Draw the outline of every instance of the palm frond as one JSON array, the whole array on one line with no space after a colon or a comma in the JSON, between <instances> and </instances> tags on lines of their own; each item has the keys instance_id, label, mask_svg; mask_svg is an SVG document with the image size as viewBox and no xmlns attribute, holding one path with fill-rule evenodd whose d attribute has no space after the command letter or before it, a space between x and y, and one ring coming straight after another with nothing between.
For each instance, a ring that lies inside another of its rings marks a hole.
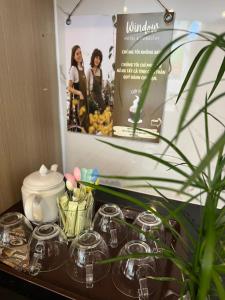
<instances>
[{"instance_id":1,"label":"palm frond","mask_svg":"<svg viewBox=\"0 0 225 300\"><path fill-rule=\"evenodd\" d=\"M168 183L174 184L178 184L180 185L184 183L184 182L185 181L176 179L161 177L141 176L128 176L108 175L104 175L100 174L100 176L101 178L112 179L128 180L135 181L156 181ZM204 187L203 186L198 184L192 183L191 186L198 188ZM186 192L185 194L187 194ZM166 186L165 187L166 189Z\"/></svg>"},{"instance_id":2,"label":"palm frond","mask_svg":"<svg viewBox=\"0 0 225 300\"><path fill-rule=\"evenodd\" d=\"M204 112L205 130L206 146L206 150L208 153L210 149L209 138L209 131L208 122L207 107L206 107ZM211 180L211 173L210 162L207 167L208 167L208 174L209 184ZM207 103L208 99L207 95L206 94L205 100L205 104Z\"/></svg>"},{"instance_id":3,"label":"palm frond","mask_svg":"<svg viewBox=\"0 0 225 300\"><path fill-rule=\"evenodd\" d=\"M220 300L224 300L225 298L225 289L223 284L223 280L218 274L216 271L213 271L213 279L216 289L218 293L218 295L220 299Z\"/></svg>"},{"instance_id":4,"label":"palm frond","mask_svg":"<svg viewBox=\"0 0 225 300\"><path fill-rule=\"evenodd\" d=\"M222 134L217 140L215 144L211 147L209 152L207 153L198 166L189 178L185 183L181 190L182 191L184 191L191 182L195 180L195 178L199 176L200 174L206 167L209 163L224 146L225 144L225 134Z\"/></svg>"},{"instance_id":5,"label":"palm frond","mask_svg":"<svg viewBox=\"0 0 225 300\"><path fill-rule=\"evenodd\" d=\"M127 188L136 188L134 189L141 188L146 188L153 189L153 186L148 183L144 184L142 184L128 185L124 186ZM164 190L174 192L178 194L178 192L177 188L173 188L169 186L157 185L154 184L154 188L157 188L159 190ZM182 192L183 195L188 196L190 197L191 195L190 193L183 191L185 192Z\"/></svg>"},{"instance_id":6,"label":"palm frond","mask_svg":"<svg viewBox=\"0 0 225 300\"><path fill-rule=\"evenodd\" d=\"M205 234L204 243L201 244L201 248L199 253L202 255L198 258L201 260L200 263L201 269L200 267L199 282L198 299L201 300L205 300L207 296L207 294L210 288L210 283L212 276L212 274L214 259L215 252L214 252L216 241L214 230L214 225L215 219L213 207L213 203L208 202L207 201L206 206L205 208L207 216L207 228L205 232Z\"/></svg>"},{"instance_id":7,"label":"palm frond","mask_svg":"<svg viewBox=\"0 0 225 300\"><path fill-rule=\"evenodd\" d=\"M225 57L224 57L219 70L217 76L216 80L215 81L212 89L209 95L209 97L210 99L216 89L219 83L220 83L225 71Z\"/></svg>"},{"instance_id":8,"label":"palm frond","mask_svg":"<svg viewBox=\"0 0 225 300\"><path fill-rule=\"evenodd\" d=\"M222 126L225 128L225 127L224 123L215 116L209 112L207 112L207 114L220 124Z\"/></svg>"},{"instance_id":9,"label":"palm frond","mask_svg":"<svg viewBox=\"0 0 225 300\"><path fill-rule=\"evenodd\" d=\"M181 112L181 117L180 115L177 131L177 137L178 137L180 133L189 110L194 97L195 92L200 79L206 67L208 61L218 44L222 39L222 35L220 35L211 43L204 53L199 62L198 67L195 72L189 88L189 91L185 100L185 102L183 108Z\"/></svg>"},{"instance_id":10,"label":"palm frond","mask_svg":"<svg viewBox=\"0 0 225 300\"><path fill-rule=\"evenodd\" d=\"M176 167L168 162L168 161L162 159L154 156L154 155L147 153L139 151L132 150L132 149L121 146L105 141L97 139L97 140L101 142L117 149L119 149L136 155L141 156L152 159L160 163L161 164L166 166L170 168L176 172L182 175L187 178L190 176L185 172L177 167Z\"/></svg>"},{"instance_id":11,"label":"palm frond","mask_svg":"<svg viewBox=\"0 0 225 300\"><path fill-rule=\"evenodd\" d=\"M191 65L183 82L179 92L178 95L176 102L176 105L179 100L181 96L182 95L184 90L187 85L187 84L189 81L190 77L191 77L194 70L197 66L197 64L200 59L204 53L208 48L210 46L206 46L202 48L198 53L194 59Z\"/></svg>"},{"instance_id":12,"label":"palm frond","mask_svg":"<svg viewBox=\"0 0 225 300\"><path fill-rule=\"evenodd\" d=\"M134 134L135 132L137 127L137 123L140 117L140 114L145 101L146 97L151 85L151 80L155 72L160 65L164 62L163 57L167 55L170 50L170 49L174 44L188 36L188 33L184 33L186 34L182 35L174 40L167 44L156 57L151 68L148 73L146 79L143 84L141 90L141 94L137 109L135 116L134 124L133 129Z\"/></svg>"},{"instance_id":13,"label":"palm frond","mask_svg":"<svg viewBox=\"0 0 225 300\"><path fill-rule=\"evenodd\" d=\"M208 109L213 103L214 105L216 101L217 103L217 101L225 96L225 92L224 92L218 95L214 98L208 101L207 104L206 104L194 114L194 116L190 118L190 120L185 123L180 130L180 133L185 129L200 115L201 115L202 112L203 114L206 108ZM177 133L172 140L173 142L177 137Z\"/></svg>"}]
</instances>

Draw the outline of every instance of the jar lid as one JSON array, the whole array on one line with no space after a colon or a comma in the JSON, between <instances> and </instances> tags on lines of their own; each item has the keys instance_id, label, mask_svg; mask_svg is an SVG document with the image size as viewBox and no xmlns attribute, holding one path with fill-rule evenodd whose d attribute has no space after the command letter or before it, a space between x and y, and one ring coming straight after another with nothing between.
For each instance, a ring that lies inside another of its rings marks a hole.
<instances>
[{"instance_id":1,"label":"jar lid","mask_svg":"<svg viewBox=\"0 0 225 300\"><path fill-rule=\"evenodd\" d=\"M42 165L38 171L32 173L25 178L23 182L24 187L37 191L45 190L53 188L57 186L62 183L63 179L63 175L58 172L57 171L57 165L52 165L49 171L45 166L46 165Z\"/></svg>"}]
</instances>

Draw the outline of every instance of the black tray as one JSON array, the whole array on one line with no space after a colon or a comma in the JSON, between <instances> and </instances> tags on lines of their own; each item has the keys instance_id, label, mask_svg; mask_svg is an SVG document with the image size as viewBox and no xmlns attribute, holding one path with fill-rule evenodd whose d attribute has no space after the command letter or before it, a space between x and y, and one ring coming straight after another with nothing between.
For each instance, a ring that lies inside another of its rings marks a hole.
<instances>
[{"instance_id":1,"label":"black tray","mask_svg":"<svg viewBox=\"0 0 225 300\"><path fill-rule=\"evenodd\" d=\"M24 283L24 288L31 286L38 286L42 289L45 289L55 294L55 299L58 299L59 295L63 297L71 299L90 300L112 300L116 299L127 300L131 298L124 295L117 290L114 286L111 279L111 271L108 276L101 281L96 283L92 289L86 289L84 284L78 283L71 280L66 273L64 266L57 270L49 272L42 272L35 277L29 275L15 270L7 265L0 263L0 271L9 274L6 276L12 276L15 282L20 282ZM154 282L153 285L155 292L150 298L156 300L169 299L167 300L178 299L171 293L168 297L168 291L173 291L176 293L180 292L176 283L177 282ZM161 260L158 266L159 276L174 277L179 278L180 276L178 269L168 260ZM178 241L173 238L170 232L166 232L166 240L168 245L180 254L181 252ZM127 206L122 208L128 220L130 220L134 218L138 212L137 208ZM19 202L6 211L16 211L23 212L22 207L22 202ZM182 236L179 226L175 221L171 220L172 224ZM96 200L96 209L103 203L109 201ZM31 298L35 299L35 295ZM15 287L17 291L19 289Z\"/></svg>"}]
</instances>

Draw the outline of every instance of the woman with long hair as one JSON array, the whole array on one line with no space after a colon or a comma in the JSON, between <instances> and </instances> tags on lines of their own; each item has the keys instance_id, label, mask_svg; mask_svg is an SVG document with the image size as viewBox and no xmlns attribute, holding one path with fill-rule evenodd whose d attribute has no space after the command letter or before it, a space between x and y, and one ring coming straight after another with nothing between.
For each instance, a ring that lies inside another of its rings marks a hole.
<instances>
[{"instance_id":1,"label":"woman with long hair","mask_svg":"<svg viewBox=\"0 0 225 300\"><path fill-rule=\"evenodd\" d=\"M90 112L94 113L93 112L94 110L98 110L101 113L105 110L106 106L103 96L103 78L101 66L102 61L103 57L101 50L100 50L96 48L93 52L91 58L90 64L91 68L88 70L87 77L87 93L91 100L89 106L90 104Z\"/></svg>"},{"instance_id":2,"label":"woman with long hair","mask_svg":"<svg viewBox=\"0 0 225 300\"><path fill-rule=\"evenodd\" d=\"M71 65L69 73L69 77L68 90L70 93L69 117L68 125L68 129L74 126L81 129L81 132L83 128L87 133L88 127L88 120L87 97L87 87L86 78L84 70L82 53L80 46L76 45L72 48L71 55Z\"/></svg>"}]
</instances>

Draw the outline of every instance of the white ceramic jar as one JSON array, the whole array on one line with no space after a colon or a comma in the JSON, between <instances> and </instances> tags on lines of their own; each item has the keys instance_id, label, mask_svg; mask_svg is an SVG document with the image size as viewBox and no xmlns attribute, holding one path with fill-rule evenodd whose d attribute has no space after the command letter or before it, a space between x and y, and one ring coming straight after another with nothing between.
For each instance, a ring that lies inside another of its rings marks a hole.
<instances>
[{"instance_id":1,"label":"white ceramic jar","mask_svg":"<svg viewBox=\"0 0 225 300\"><path fill-rule=\"evenodd\" d=\"M52 165L49 171L43 164L39 170L29 175L24 179L22 189L21 187L22 195L24 212L27 218L32 222L36 224L40 224L48 222L53 222L57 221L58 217L57 197L63 195L65 189L65 185L63 179L64 176L57 171L57 165Z\"/></svg>"}]
</instances>

